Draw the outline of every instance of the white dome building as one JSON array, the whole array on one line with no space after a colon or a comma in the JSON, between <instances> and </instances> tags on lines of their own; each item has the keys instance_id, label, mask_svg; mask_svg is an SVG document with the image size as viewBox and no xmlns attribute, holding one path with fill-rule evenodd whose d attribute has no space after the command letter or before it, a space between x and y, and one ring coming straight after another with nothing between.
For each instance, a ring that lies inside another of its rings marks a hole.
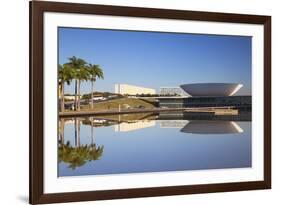
<instances>
[{"instance_id":1,"label":"white dome building","mask_svg":"<svg viewBox=\"0 0 281 205\"><path fill-rule=\"evenodd\" d=\"M179 86L188 94L194 97L201 97L222 96L231 96L235 94L243 85L242 84L232 83L198 83L194 84L184 84Z\"/></svg>"}]
</instances>

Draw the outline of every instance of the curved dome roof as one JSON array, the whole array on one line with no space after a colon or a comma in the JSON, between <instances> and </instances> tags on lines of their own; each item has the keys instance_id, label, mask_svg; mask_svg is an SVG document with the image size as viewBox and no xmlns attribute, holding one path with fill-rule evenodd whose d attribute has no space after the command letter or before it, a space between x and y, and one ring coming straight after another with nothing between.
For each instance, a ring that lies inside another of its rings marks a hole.
<instances>
[{"instance_id":1,"label":"curved dome roof","mask_svg":"<svg viewBox=\"0 0 281 205\"><path fill-rule=\"evenodd\" d=\"M187 93L192 96L231 96L235 94L243 85L242 84L232 83L199 83L195 84L184 84L179 86Z\"/></svg>"}]
</instances>

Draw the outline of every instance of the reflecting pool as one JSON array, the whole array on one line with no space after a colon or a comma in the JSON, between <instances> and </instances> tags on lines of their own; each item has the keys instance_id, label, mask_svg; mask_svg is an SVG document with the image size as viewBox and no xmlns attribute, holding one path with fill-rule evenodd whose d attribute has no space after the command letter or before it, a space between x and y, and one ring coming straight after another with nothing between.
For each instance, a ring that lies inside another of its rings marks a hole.
<instances>
[{"instance_id":1,"label":"reflecting pool","mask_svg":"<svg viewBox=\"0 0 281 205\"><path fill-rule=\"evenodd\" d=\"M144 114L135 114L70 118L61 118L59 122L58 147L58 177L71 176L94 175L150 172L175 171L232 168L240 168L251 167L252 160L251 133L251 124L250 113L234 117L220 116L222 117L198 116L186 115L182 113L158 114L159 115L143 113Z\"/></svg>"}]
</instances>

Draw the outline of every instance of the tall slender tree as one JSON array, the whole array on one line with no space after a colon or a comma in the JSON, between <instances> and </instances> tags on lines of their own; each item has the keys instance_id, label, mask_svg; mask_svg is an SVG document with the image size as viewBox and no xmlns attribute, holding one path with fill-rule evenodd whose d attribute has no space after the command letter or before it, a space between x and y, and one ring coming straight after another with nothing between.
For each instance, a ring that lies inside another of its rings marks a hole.
<instances>
[{"instance_id":1,"label":"tall slender tree","mask_svg":"<svg viewBox=\"0 0 281 205\"><path fill-rule=\"evenodd\" d=\"M91 82L91 109L93 109L93 99L94 87L94 83L97 79L97 78L101 79L105 79L104 78L103 70L102 70L99 65L88 64L87 67L88 70L90 74L90 78L89 79Z\"/></svg>"},{"instance_id":2,"label":"tall slender tree","mask_svg":"<svg viewBox=\"0 0 281 205\"><path fill-rule=\"evenodd\" d=\"M80 83L78 78L80 74L79 74L81 70L81 69L85 69L86 63L86 61L80 58L78 58L74 56L70 58L68 58L69 62L65 64L69 65L74 71L75 73L75 104L74 102L75 106L75 110L79 109L78 108L78 99L77 101L78 95L78 84ZM80 94L80 91L79 92Z\"/></svg>"},{"instance_id":3,"label":"tall slender tree","mask_svg":"<svg viewBox=\"0 0 281 205\"><path fill-rule=\"evenodd\" d=\"M59 64L58 67L58 76L59 80L60 96L60 102L61 112L64 112L64 86L66 82L69 85L74 76L73 70L67 65L66 64L62 65Z\"/></svg>"},{"instance_id":4,"label":"tall slender tree","mask_svg":"<svg viewBox=\"0 0 281 205\"><path fill-rule=\"evenodd\" d=\"M75 78L77 79L78 93L77 91L78 96L77 103L77 109L79 112L80 108L80 99L81 83L83 81L87 81L89 79L90 75L89 70L84 67L83 67L78 70L76 70Z\"/></svg>"}]
</instances>

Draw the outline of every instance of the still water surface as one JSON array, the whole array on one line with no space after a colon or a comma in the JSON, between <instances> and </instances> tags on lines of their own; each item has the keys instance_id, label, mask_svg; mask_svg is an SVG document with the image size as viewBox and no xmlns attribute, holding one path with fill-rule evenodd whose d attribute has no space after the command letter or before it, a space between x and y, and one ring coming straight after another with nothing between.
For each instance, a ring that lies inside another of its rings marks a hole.
<instances>
[{"instance_id":1,"label":"still water surface","mask_svg":"<svg viewBox=\"0 0 281 205\"><path fill-rule=\"evenodd\" d=\"M155 116L144 117L128 115L113 116L60 119L59 140L59 152L58 177L69 176L93 175L150 172L194 170L207 169L238 168L251 167L251 159L252 155L251 142L251 121L244 121L224 119L204 119L196 120L180 116L167 117Z\"/></svg>"}]
</instances>

